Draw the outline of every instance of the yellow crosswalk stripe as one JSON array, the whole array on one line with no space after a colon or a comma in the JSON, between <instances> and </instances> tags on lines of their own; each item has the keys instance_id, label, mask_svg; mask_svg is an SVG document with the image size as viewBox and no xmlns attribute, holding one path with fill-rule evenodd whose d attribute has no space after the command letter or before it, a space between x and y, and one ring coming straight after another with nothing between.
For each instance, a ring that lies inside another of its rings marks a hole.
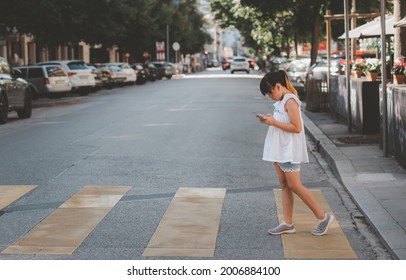
<instances>
[{"instance_id":1,"label":"yellow crosswalk stripe","mask_svg":"<svg viewBox=\"0 0 406 280\"><path fill-rule=\"evenodd\" d=\"M26 194L37 187L37 185L1 185L0 188L0 210L6 207Z\"/></svg>"},{"instance_id":2,"label":"yellow crosswalk stripe","mask_svg":"<svg viewBox=\"0 0 406 280\"><path fill-rule=\"evenodd\" d=\"M357 257L339 224L335 219L327 234L323 236L314 236L309 232L316 226L316 220L310 209L295 195L294 213L293 214L296 232L295 234L282 234L282 241L285 258L292 259L357 259ZM327 212L332 213L332 211L320 190L311 190L321 208ZM281 194L281 189L275 189L274 194L277 207L279 222L283 222L283 212Z\"/></svg>"},{"instance_id":3,"label":"yellow crosswalk stripe","mask_svg":"<svg viewBox=\"0 0 406 280\"><path fill-rule=\"evenodd\" d=\"M222 208L226 192L226 189L208 188L179 188L167 209L149 243L142 256L169 256L192 257L213 257L214 253L219 226Z\"/></svg>"},{"instance_id":4,"label":"yellow crosswalk stripe","mask_svg":"<svg viewBox=\"0 0 406 280\"><path fill-rule=\"evenodd\" d=\"M112 209L129 189L131 187L123 186L106 186L88 185L83 188L32 229L24 236L12 245L5 249L2 253L13 254L72 254L76 249L92 231Z\"/></svg>"}]
</instances>

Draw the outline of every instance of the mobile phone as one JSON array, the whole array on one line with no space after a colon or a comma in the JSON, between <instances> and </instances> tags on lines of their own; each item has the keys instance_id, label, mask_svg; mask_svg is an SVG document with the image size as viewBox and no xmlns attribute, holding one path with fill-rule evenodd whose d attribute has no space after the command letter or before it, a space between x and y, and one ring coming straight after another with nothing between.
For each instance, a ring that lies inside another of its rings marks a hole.
<instances>
[{"instance_id":1,"label":"mobile phone","mask_svg":"<svg viewBox=\"0 0 406 280\"><path fill-rule=\"evenodd\" d=\"M261 114L257 114L256 117L262 119L260 118L265 118L265 116Z\"/></svg>"}]
</instances>

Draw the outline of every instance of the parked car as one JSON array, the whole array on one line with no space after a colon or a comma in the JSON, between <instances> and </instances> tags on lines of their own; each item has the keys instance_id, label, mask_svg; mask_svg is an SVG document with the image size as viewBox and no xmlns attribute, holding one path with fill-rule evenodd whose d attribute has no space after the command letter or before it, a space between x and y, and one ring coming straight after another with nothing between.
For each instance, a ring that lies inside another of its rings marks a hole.
<instances>
[{"instance_id":1,"label":"parked car","mask_svg":"<svg viewBox=\"0 0 406 280\"><path fill-rule=\"evenodd\" d=\"M134 85L137 79L137 76L134 70L128 63L121 62L117 62L115 63L105 63L106 66L116 66L121 68L126 75L126 78L124 83L127 84Z\"/></svg>"},{"instance_id":2,"label":"parked car","mask_svg":"<svg viewBox=\"0 0 406 280\"><path fill-rule=\"evenodd\" d=\"M163 77L164 77L168 79L171 79L173 75L176 75L176 69L174 65L172 63L168 62L152 62L152 63L155 67L159 69L162 78Z\"/></svg>"},{"instance_id":3,"label":"parked car","mask_svg":"<svg viewBox=\"0 0 406 280\"><path fill-rule=\"evenodd\" d=\"M269 65L270 71L286 70L287 66L289 63L289 61L287 57L281 56L273 56L269 61Z\"/></svg>"},{"instance_id":4,"label":"parked car","mask_svg":"<svg viewBox=\"0 0 406 280\"><path fill-rule=\"evenodd\" d=\"M114 85L117 86L124 86L126 82L127 78L127 75L125 71L120 67L116 65L112 65L108 64L106 66L110 71L110 78L114 81Z\"/></svg>"},{"instance_id":5,"label":"parked car","mask_svg":"<svg viewBox=\"0 0 406 280\"><path fill-rule=\"evenodd\" d=\"M0 124L6 123L8 119L8 112L16 110L19 118L30 118L32 113L32 98L30 89L27 82L22 78L22 74L20 70L11 68L6 59L0 56Z\"/></svg>"},{"instance_id":6,"label":"parked car","mask_svg":"<svg viewBox=\"0 0 406 280\"><path fill-rule=\"evenodd\" d=\"M242 57L236 57L238 58L234 58L230 66L230 69L232 74L236 71L244 71L247 73L251 72L250 71L250 66L246 58Z\"/></svg>"},{"instance_id":7,"label":"parked car","mask_svg":"<svg viewBox=\"0 0 406 280\"><path fill-rule=\"evenodd\" d=\"M320 60L311 66L307 74L307 77L312 78L318 80L322 80L326 81L327 79L327 58L323 56ZM340 62L343 58L332 58L330 61L330 74L334 75L338 75L340 71Z\"/></svg>"},{"instance_id":8,"label":"parked car","mask_svg":"<svg viewBox=\"0 0 406 280\"><path fill-rule=\"evenodd\" d=\"M137 80L136 83L139 84L145 84L148 79L148 77L147 72L142 64L135 64L130 66L134 69L137 76Z\"/></svg>"},{"instance_id":9,"label":"parked car","mask_svg":"<svg viewBox=\"0 0 406 280\"><path fill-rule=\"evenodd\" d=\"M327 57L322 57L319 61L312 65L308 73L308 77L320 80L327 80ZM337 51L331 54L330 61L330 75L337 75L341 72L342 68L341 61L345 59L345 53L342 51ZM376 53L369 51L357 51L356 56L358 58L363 58L363 59L376 57Z\"/></svg>"},{"instance_id":10,"label":"parked car","mask_svg":"<svg viewBox=\"0 0 406 280\"><path fill-rule=\"evenodd\" d=\"M294 87L297 91L301 99L305 99L305 91L306 75L309 70L310 66L310 59L301 59L297 60L294 60L291 62L286 70L286 74L288 75L289 79Z\"/></svg>"},{"instance_id":11,"label":"parked car","mask_svg":"<svg viewBox=\"0 0 406 280\"><path fill-rule=\"evenodd\" d=\"M81 60L55 60L53 61L47 61L38 63L35 65L56 65L61 66L68 75L72 86L72 92L76 92L82 95L87 95L94 90L96 83L94 76L91 69L87 66L85 62Z\"/></svg>"},{"instance_id":12,"label":"parked car","mask_svg":"<svg viewBox=\"0 0 406 280\"><path fill-rule=\"evenodd\" d=\"M110 76L112 76L112 71L106 66L98 63L91 66L95 67L99 71L101 80L102 82L102 86L109 89L113 88L116 85L114 79Z\"/></svg>"},{"instance_id":13,"label":"parked car","mask_svg":"<svg viewBox=\"0 0 406 280\"><path fill-rule=\"evenodd\" d=\"M41 66L25 66L17 67L22 73L24 79L28 82L31 92L33 99L40 97L47 97L51 98L60 97L70 92L72 88L68 75L65 72L60 66L56 65L45 65Z\"/></svg>"},{"instance_id":14,"label":"parked car","mask_svg":"<svg viewBox=\"0 0 406 280\"><path fill-rule=\"evenodd\" d=\"M149 81L157 81L155 80L160 79L163 77L159 77L159 71L156 66L151 63L149 63L144 65L144 68L147 72L148 77Z\"/></svg>"}]
</instances>

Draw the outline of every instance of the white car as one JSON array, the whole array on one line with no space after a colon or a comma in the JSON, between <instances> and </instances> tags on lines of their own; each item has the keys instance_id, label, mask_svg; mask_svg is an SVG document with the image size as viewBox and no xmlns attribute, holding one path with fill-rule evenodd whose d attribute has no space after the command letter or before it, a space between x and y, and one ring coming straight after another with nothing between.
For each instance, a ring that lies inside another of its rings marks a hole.
<instances>
[{"instance_id":1,"label":"white car","mask_svg":"<svg viewBox=\"0 0 406 280\"><path fill-rule=\"evenodd\" d=\"M231 61L230 69L232 74L236 71L244 71L247 73L251 72L250 71L250 67L249 63L247 59L243 57L237 57L239 58L234 58L232 62Z\"/></svg>"},{"instance_id":2,"label":"white car","mask_svg":"<svg viewBox=\"0 0 406 280\"><path fill-rule=\"evenodd\" d=\"M121 68L125 73L126 75L126 79L124 83L134 85L137 79L137 76L135 70L127 63L121 62L118 62L114 63L106 63L103 65L110 66L117 66Z\"/></svg>"},{"instance_id":3,"label":"white car","mask_svg":"<svg viewBox=\"0 0 406 280\"><path fill-rule=\"evenodd\" d=\"M17 67L22 73L25 80L28 82L32 92L33 97L37 98L41 96L44 96L52 98L55 97L60 97L64 94L70 92L72 88L69 77L62 68L61 66L55 65L45 65L43 66L25 66Z\"/></svg>"},{"instance_id":4,"label":"white car","mask_svg":"<svg viewBox=\"0 0 406 280\"><path fill-rule=\"evenodd\" d=\"M72 92L77 92L81 95L88 95L92 91L93 91L96 85L96 81L91 69L87 66L85 62L80 60L55 60L53 61L49 61L37 63L36 65L57 65L61 66L64 71L68 74L72 88Z\"/></svg>"}]
</instances>

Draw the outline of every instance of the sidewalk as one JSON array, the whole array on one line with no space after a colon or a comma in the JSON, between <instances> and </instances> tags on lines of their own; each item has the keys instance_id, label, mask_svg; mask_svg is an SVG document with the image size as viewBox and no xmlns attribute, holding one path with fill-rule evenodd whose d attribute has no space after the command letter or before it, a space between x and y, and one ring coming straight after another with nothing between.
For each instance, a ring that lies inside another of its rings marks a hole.
<instances>
[{"instance_id":1,"label":"sidewalk","mask_svg":"<svg viewBox=\"0 0 406 280\"><path fill-rule=\"evenodd\" d=\"M303 117L306 133L314 142L319 152L328 163L337 177L346 189L363 214L370 225L375 229L394 259L406 260L406 170L392 157L384 157L383 152L380 148L378 135L365 135L349 133L347 124L340 122L331 113L316 113L305 111Z\"/></svg>"}]
</instances>

